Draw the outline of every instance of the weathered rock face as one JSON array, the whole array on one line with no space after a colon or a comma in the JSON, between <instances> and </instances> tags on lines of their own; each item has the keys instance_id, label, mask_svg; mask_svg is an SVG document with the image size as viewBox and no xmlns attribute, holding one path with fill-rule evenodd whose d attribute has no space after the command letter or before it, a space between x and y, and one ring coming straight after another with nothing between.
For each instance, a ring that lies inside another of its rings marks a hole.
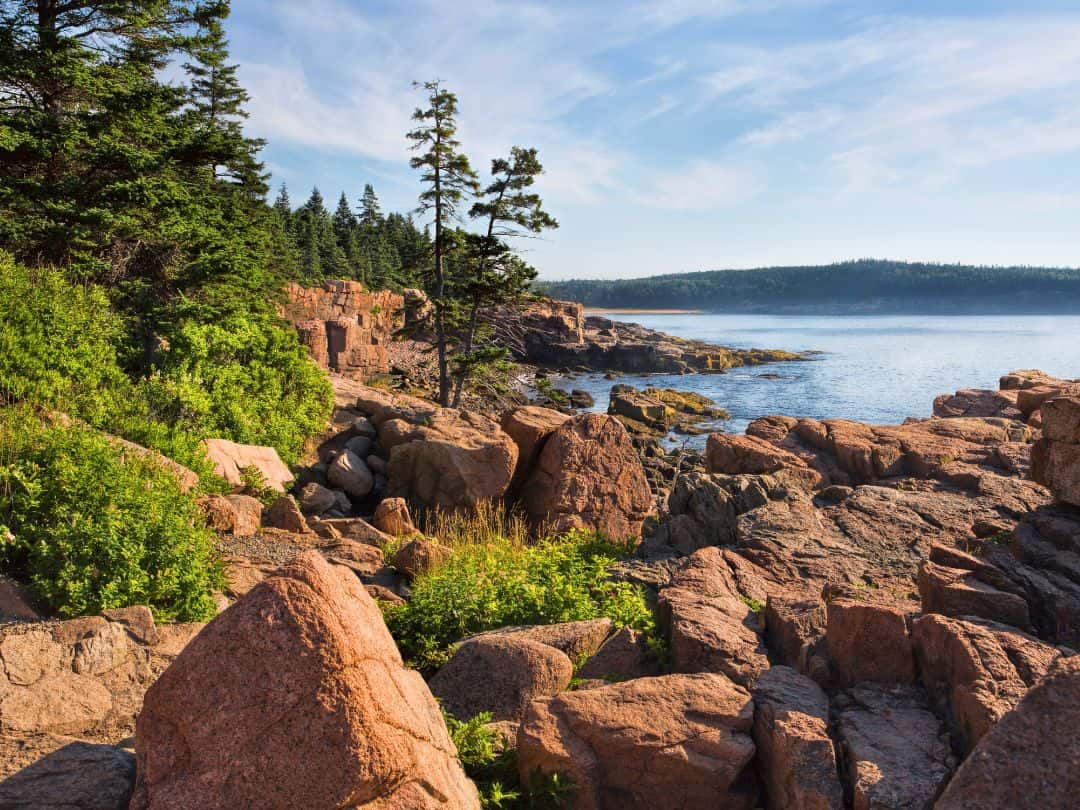
<instances>
[{"instance_id":1,"label":"weathered rock face","mask_svg":"<svg viewBox=\"0 0 1080 810\"><path fill-rule=\"evenodd\" d=\"M750 688L769 666L763 644L757 632L758 618L748 605L735 596L727 593L711 595L680 587L671 587L661 592L658 608L661 624L668 635L672 670L679 672L721 672L737 684Z\"/></svg>"},{"instance_id":2,"label":"weathered rock face","mask_svg":"<svg viewBox=\"0 0 1080 810\"><path fill-rule=\"evenodd\" d=\"M591 369L639 373L680 373L722 371L735 366L799 359L799 355L781 351L752 349L748 350L731 349L698 341L682 339L649 329L637 324L615 321L602 317L584 316L581 304L547 299L532 305L523 312L505 314L518 320L523 338L519 359L542 366L557 367L587 366Z\"/></svg>"},{"instance_id":3,"label":"weathered rock face","mask_svg":"<svg viewBox=\"0 0 1080 810\"><path fill-rule=\"evenodd\" d=\"M375 604L352 574L328 564L309 551L220 615L193 640L147 694L136 737L138 781L132 803L133 809L259 806L269 808L357 806L376 808L479 808L478 794L462 772L436 705L420 675L405 668Z\"/></svg>"},{"instance_id":4,"label":"weathered rock face","mask_svg":"<svg viewBox=\"0 0 1080 810\"><path fill-rule=\"evenodd\" d=\"M501 427L513 440L518 448L518 458L511 486L511 493L518 494L522 485L535 466L547 438L570 417L555 410L536 406L522 406L506 412L501 419Z\"/></svg>"},{"instance_id":5,"label":"weathered rock face","mask_svg":"<svg viewBox=\"0 0 1080 810\"><path fill-rule=\"evenodd\" d=\"M1026 600L1031 622L1039 637L1050 642L1080 648L1080 519L1073 508L1043 508L1030 513L1016 528L1007 548L989 543L983 551L983 560L1003 573L1007 580L1005 587L1011 586Z\"/></svg>"},{"instance_id":6,"label":"weathered rock face","mask_svg":"<svg viewBox=\"0 0 1080 810\"><path fill-rule=\"evenodd\" d=\"M826 639L827 617L824 603L819 599L812 597L774 595L769 595L764 612L764 619L769 650L775 661L792 668L819 684L828 684L831 679Z\"/></svg>"},{"instance_id":7,"label":"weathered rock face","mask_svg":"<svg viewBox=\"0 0 1080 810\"><path fill-rule=\"evenodd\" d=\"M843 695L839 702L838 730L847 768L847 779L855 810L873 810L877 808L896 808L900 810L921 810L930 806L955 767L947 735L928 705L924 694L918 688L882 686L859 686Z\"/></svg>"},{"instance_id":8,"label":"weathered rock face","mask_svg":"<svg viewBox=\"0 0 1080 810\"><path fill-rule=\"evenodd\" d=\"M390 448L389 475L389 492L426 507L450 509L471 507L482 501L499 501L509 488L518 458L518 449L513 440L492 421L476 413L440 408L423 424L394 419L381 423L380 438L384 447Z\"/></svg>"},{"instance_id":9,"label":"weathered rock face","mask_svg":"<svg viewBox=\"0 0 1080 810\"><path fill-rule=\"evenodd\" d=\"M951 394L942 394L933 401L933 416L952 418L959 417L995 417L1024 420L1024 416L1017 406L1017 394L1015 390L963 389Z\"/></svg>"},{"instance_id":10,"label":"weathered rock face","mask_svg":"<svg viewBox=\"0 0 1080 810\"><path fill-rule=\"evenodd\" d=\"M1031 686L1041 679L1062 654L1060 650L1008 626L975 619L961 620L928 613L913 624L913 638L919 662L922 681L952 719L954 732L964 751L970 750L1005 714L1013 709Z\"/></svg>"},{"instance_id":11,"label":"weathered rock face","mask_svg":"<svg viewBox=\"0 0 1080 810\"><path fill-rule=\"evenodd\" d=\"M1042 682L1030 690L1014 711L1009 712L986 734L965 761L935 806L939 810L1011 810L1015 808L1075 808L1080 787L1080 657L1061 658Z\"/></svg>"},{"instance_id":12,"label":"weathered rock face","mask_svg":"<svg viewBox=\"0 0 1080 810\"><path fill-rule=\"evenodd\" d=\"M754 692L755 710L753 738L757 748L757 766L768 807L778 810L840 810L843 806L843 792L839 781L834 747L828 732L830 702L817 684L788 667L776 666L761 675Z\"/></svg>"},{"instance_id":13,"label":"weathered rock face","mask_svg":"<svg viewBox=\"0 0 1080 810\"><path fill-rule=\"evenodd\" d=\"M707 465L710 472L733 475L740 474L766 474L788 470L793 478L804 482L809 489L820 485L823 479L821 474L796 455L755 436L738 436L727 434L711 434L708 438L706 450Z\"/></svg>"},{"instance_id":14,"label":"weathered rock face","mask_svg":"<svg viewBox=\"0 0 1080 810\"><path fill-rule=\"evenodd\" d=\"M34 734L16 737L0 735L0 806L6 810L127 810L135 778L135 756L117 747L49 734Z\"/></svg>"},{"instance_id":15,"label":"weathered rock face","mask_svg":"<svg viewBox=\"0 0 1080 810\"><path fill-rule=\"evenodd\" d=\"M292 282L287 289L287 299L281 314L296 326L302 342L308 347L314 360L323 368L353 378L362 379L372 374L389 371L389 359L386 347L396 329L400 327L404 303L402 296L388 291L369 292L357 281L328 281L319 287L306 288Z\"/></svg>"},{"instance_id":16,"label":"weathered rock face","mask_svg":"<svg viewBox=\"0 0 1080 810\"><path fill-rule=\"evenodd\" d=\"M208 460L213 464L215 473L234 486L241 487L244 483L242 472L246 467L253 467L261 473L267 486L282 492L293 480L293 475L289 469L282 461L274 448L261 446L239 444L223 439L207 439L204 444Z\"/></svg>"},{"instance_id":17,"label":"weathered rock face","mask_svg":"<svg viewBox=\"0 0 1080 810\"><path fill-rule=\"evenodd\" d=\"M623 628L608 639L584 664L577 672L580 678L617 682L658 675L661 671L659 661L650 652L643 634L630 628Z\"/></svg>"},{"instance_id":18,"label":"weathered rock face","mask_svg":"<svg viewBox=\"0 0 1080 810\"><path fill-rule=\"evenodd\" d=\"M158 630L147 608L132 607L103 616L86 617L62 622L11 624L0 628L0 734L24 735L37 733L84 736L93 740L115 742L131 734L146 689L175 656L175 647L194 634L202 625L173 625Z\"/></svg>"},{"instance_id":19,"label":"weathered rock face","mask_svg":"<svg viewBox=\"0 0 1080 810\"><path fill-rule=\"evenodd\" d=\"M565 653L545 644L522 637L490 634L472 638L462 643L446 665L442 667L430 681L430 688L446 710L463 721L483 712L491 712L494 721L520 721L532 699L552 696L566 689L573 675L573 664Z\"/></svg>"},{"instance_id":20,"label":"weathered rock face","mask_svg":"<svg viewBox=\"0 0 1080 810\"><path fill-rule=\"evenodd\" d=\"M576 810L615 808L662 810L695 807L753 808L757 797L750 763L756 750L750 736L754 710L750 694L721 675L703 674L644 678L533 701L518 734L518 763L523 783L528 783L535 771L561 773L577 786L571 805Z\"/></svg>"},{"instance_id":21,"label":"weathered rock face","mask_svg":"<svg viewBox=\"0 0 1080 810\"><path fill-rule=\"evenodd\" d=\"M1080 507L1080 397L1053 398L1042 405L1042 417L1043 437L1036 443L1032 457L1032 476L1038 481L1049 487L1060 502Z\"/></svg>"},{"instance_id":22,"label":"weathered rock face","mask_svg":"<svg viewBox=\"0 0 1080 810\"><path fill-rule=\"evenodd\" d=\"M624 427L615 418L601 414L586 414L570 418L550 435L532 472L523 486L522 499L530 519L538 523L551 523L557 531L581 528L595 529L617 539L639 536L643 520L655 510L642 464L631 443Z\"/></svg>"},{"instance_id":23,"label":"weathered rock face","mask_svg":"<svg viewBox=\"0 0 1080 810\"><path fill-rule=\"evenodd\" d=\"M907 626L907 605L847 597L838 597L828 601L826 640L833 678L841 684L850 685L868 682L909 684L914 682L916 673L914 654Z\"/></svg>"}]
</instances>

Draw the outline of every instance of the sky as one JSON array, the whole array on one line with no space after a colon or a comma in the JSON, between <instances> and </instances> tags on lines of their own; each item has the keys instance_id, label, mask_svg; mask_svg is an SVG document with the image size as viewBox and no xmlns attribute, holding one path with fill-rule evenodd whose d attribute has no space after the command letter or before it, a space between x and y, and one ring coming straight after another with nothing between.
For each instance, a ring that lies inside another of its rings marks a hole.
<instances>
[{"instance_id":1,"label":"sky","mask_svg":"<svg viewBox=\"0 0 1080 810\"><path fill-rule=\"evenodd\" d=\"M263 155L275 185L285 182L296 205L317 185L331 205L343 190L356 202L366 182L373 184L386 210L410 211L420 189L405 136L412 112L424 99L411 83L439 77L460 98L459 136L474 166L485 176L491 161L516 145L537 148L546 170L536 186L561 228L521 246L543 279L620 278L724 268L821 263L862 257L969 263L1080 266L1080 2L1076 0L906 0L854 2L815 0L574 0L551 2L488 0L235 0L228 30L242 82L250 93L248 132L269 141Z\"/></svg>"}]
</instances>

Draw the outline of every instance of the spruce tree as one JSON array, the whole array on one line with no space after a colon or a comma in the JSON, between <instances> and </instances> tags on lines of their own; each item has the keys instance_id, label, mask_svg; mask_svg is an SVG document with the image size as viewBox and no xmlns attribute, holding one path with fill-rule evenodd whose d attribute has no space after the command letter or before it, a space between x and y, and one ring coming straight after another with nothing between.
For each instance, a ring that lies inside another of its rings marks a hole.
<instances>
[{"instance_id":1,"label":"spruce tree","mask_svg":"<svg viewBox=\"0 0 1080 810\"><path fill-rule=\"evenodd\" d=\"M0 7L0 97L4 98L3 131L0 140L0 245L27 262L71 267L84 278L113 281L134 276L166 277L176 268L168 237L162 232L189 195L173 153L178 138L173 117L185 102L183 89L166 85L156 78L174 53L190 45L191 11L178 0L7 0Z\"/></svg>"},{"instance_id":2,"label":"spruce tree","mask_svg":"<svg viewBox=\"0 0 1080 810\"><path fill-rule=\"evenodd\" d=\"M365 258L361 253L358 236L358 221L349 204L346 194L342 192L340 196L337 208L332 218L333 229L338 247L343 255L349 277L357 279L366 284L369 284Z\"/></svg>"},{"instance_id":3,"label":"spruce tree","mask_svg":"<svg viewBox=\"0 0 1080 810\"><path fill-rule=\"evenodd\" d=\"M407 136L418 155L411 159L410 165L421 172L421 179L425 186L419 197L419 211L432 214L434 231L432 268L429 293L434 310L434 324L439 377L439 403L445 406L449 404L451 385L448 351L456 317L461 312L456 302L446 294L446 260L453 246L452 222L456 219L459 206L478 191L478 180L467 158L460 150L460 143L456 138L457 97L435 80L415 85L426 90L428 107L414 111L413 120L418 124Z\"/></svg>"},{"instance_id":4,"label":"spruce tree","mask_svg":"<svg viewBox=\"0 0 1080 810\"><path fill-rule=\"evenodd\" d=\"M196 7L194 16L199 28L191 49L192 60L183 65L189 77L189 100L196 122L199 146L205 153L215 178L222 172L223 177L246 187L252 195L261 197L266 193L264 169L255 156L266 142L245 137L242 126L248 115L244 106L249 100L249 96L237 79L237 66L228 64L229 54L223 23L231 4L226 0L217 0Z\"/></svg>"},{"instance_id":5,"label":"spruce tree","mask_svg":"<svg viewBox=\"0 0 1080 810\"><path fill-rule=\"evenodd\" d=\"M378 199L372 185L366 183L361 201L361 206L360 223L367 227L377 228L382 224L383 220Z\"/></svg>"},{"instance_id":6,"label":"spruce tree","mask_svg":"<svg viewBox=\"0 0 1080 810\"><path fill-rule=\"evenodd\" d=\"M283 182L279 188L278 194L273 204L273 208L286 234L292 234L293 214L291 201L286 184Z\"/></svg>"}]
</instances>

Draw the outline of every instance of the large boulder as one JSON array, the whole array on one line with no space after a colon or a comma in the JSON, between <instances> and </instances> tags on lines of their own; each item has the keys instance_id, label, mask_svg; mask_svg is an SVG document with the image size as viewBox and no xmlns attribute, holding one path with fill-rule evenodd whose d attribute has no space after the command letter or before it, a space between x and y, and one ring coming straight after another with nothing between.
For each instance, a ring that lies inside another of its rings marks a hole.
<instances>
[{"instance_id":1,"label":"large boulder","mask_svg":"<svg viewBox=\"0 0 1080 810\"><path fill-rule=\"evenodd\" d=\"M755 808L757 796L751 763L756 749L750 736L754 710L750 694L720 674L696 674L643 678L533 701L518 734L518 762L521 779L527 785L537 773L559 773L576 787L569 806L575 810L600 810L604 808L672 810L695 807Z\"/></svg>"},{"instance_id":2,"label":"large boulder","mask_svg":"<svg viewBox=\"0 0 1080 810\"><path fill-rule=\"evenodd\" d=\"M668 634L671 665L675 672L720 672L738 684L749 688L769 665L765 648L758 633L758 617L745 602L730 594L708 595L678 586L661 591L658 608L661 624Z\"/></svg>"},{"instance_id":3,"label":"large boulder","mask_svg":"<svg viewBox=\"0 0 1080 810\"><path fill-rule=\"evenodd\" d=\"M271 447L241 444L223 439L206 439L204 445L207 457L213 466L215 473L223 478L230 484L237 487L245 485L243 472L246 468L253 467L260 473L268 487L283 492L293 480L293 475L281 459L275 449Z\"/></svg>"},{"instance_id":4,"label":"large boulder","mask_svg":"<svg viewBox=\"0 0 1080 810\"><path fill-rule=\"evenodd\" d=\"M879 601L842 596L828 601L826 639L833 677L842 684L852 685L866 681L889 683L913 683L916 678L915 660L907 622L905 606L886 600Z\"/></svg>"},{"instance_id":5,"label":"large boulder","mask_svg":"<svg viewBox=\"0 0 1080 810\"><path fill-rule=\"evenodd\" d=\"M108 611L104 614L59 622L17 623L0 626L0 734L25 739L28 734L74 735L112 743L132 734L145 690L176 655L180 646L202 625L173 625L157 628L148 607L136 606Z\"/></svg>"},{"instance_id":6,"label":"large boulder","mask_svg":"<svg viewBox=\"0 0 1080 810\"><path fill-rule=\"evenodd\" d=\"M514 441L518 448L518 458L511 488L512 493L518 493L522 485L534 468L547 437L571 417L567 415L551 409L535 406L522 406L506 412L501 419L501 427Z\"/></svg>"},{"instance_id":7,"label":"large boulder","mask_svg":"<svg viewBox=\"0 0 1080 810\"><path fill-rule=\"evenodd\" d=\"M612 633L615 625L610 618L603 617L595 619L565 622L548 625L512 626L501 628L483 633L479 637L495 635L510 638L525 639L552 647L566 654L573 662L578 663L594 655Z\"/></svg>"},{"instance_id":8,"label":"large boulder","mask_svg":"<svg viewBox=\"0 0 1080 810\"><path fill-rule=\"evenodd\" d=\"M530 519L536 523L550 523L557 532L577 528L595 529L617 540L638 536L645 518L654 512L654 506L643 466L624 427L613 417L601 414L583 414L567 420L549 436L532 473L524 484L522 498Z\"/></svg>"},{"instance_id":9,"label":"large boulder","mask_svg":"<svg viewBox=\"0 0 1080 810\"><path fill-rule=\"evenodd\" d=\"M1012 592L1000 589L980 579L978 571L942 565L927 559L919 568L918 583L923 611L927 613L939 613L950 616L975 616L1012 625L1022 629L1029 629L1031 624L1027 602L1024 598Z\"/></svg>"},{"instance_id":10,"label":"large boulder","mask_svg":"<svg viewBox=\"0 0 1080 810\"><path fill-rule=\"evenodd\" d=\"M500 429L496 423L476 413L439 408L422 423L414 424L402 419L394 419L384 422L379 429L382 446L390 448L389 475L389 492L421 506L448 509L470 508L481 502L496 502L503 498L509 488L518 458L518 449L512 438Z\"/></svg>"},{"instance_id":11,"label":"large boulder","mask_svg":"<svg viewBox=\"0 0 1080 810\"><path fill-rule=\"evenodd\" d=\"M929 614L914 622L912 634L923 683L951 718L954 734L965 751L970 750L1005 714L1013 709L1032 685L1042 678L1061 654L1061 650L1008 626L971 618L964 620Z\"/></svg>"},{"instance_id":12,"label":"large boulder","mask_svg":"<svg viewBox=\"0 0 1080 810\"><path fill-rule=\"evenodd\" d=\"M1074 506L1080 506L1080 396L1053 398L1042 405L1042 418L1043 436L1035 445L1032 456L1032 475L1034 479L1050 488L1059 501Z\"/></svg>"},{"instance_id":13,"label":"large boulder","mask_svg":"<svg viewBox=\"0 0 1080 810\"><path fill-rule=\"evenodd\" d=\"M359 498L367 496L372 490L374 486L374 477L363 458L346 448L331 463L327 470L327 481L351 496Z\"/></svg>"},{"instance_id":14,"label":"large boulder","mask_svg":"<svg viewBox=\"0 0 1080 810\"><path fill-rule=\"evenodd\" d=\"M764 474L787 470L811 488L822 485L822 477L820 473L810 468L806 462L794 454L758 437L715 433L708 437L706 449L707 466L710 472L726 474Z\"/></svg>"},{"instance_id":15,"label":"large boulder","mask_svg":"<svg viewBox=\"0 0 1080 810\"><path fill-rule=\"evenodd\" d=\"M817 684L789 667L777 666L764 673L758 681L754 694L756 708L753 736L757 749L757 764L768 806L774 810L842 810L843 792L838 778L836 756L829 732L829 704L827 696Z\"/></svg>"},{"instance_id":16,"label":"large boulder","mask_svg":"<svg viewBox=\"0 0 1080 810\"><path fill-rule=\"evenodd\" d=\"M358 806L376 808L479 808L476 790L463 773L436 704L420 674L406 669L376 605L352 573L328 564L315 552L306 552L205 626L147 693L136 736L138 779L131 806L135 810L162 808L243 807L277 808Z\"/></svg>"},{"instance_id":17,"label":"large boulder","mask_svg":"<svg viewBox=\"0 0 1080 810\"><path fill-rule=\"evenodd\" d=\"M1080 656L1060 659L1043 681L1032 689L1013 711L1007 713L979 743L967 758L935 806L939 810L1014 810L1018 808L1075 808L1080 791Z\"/></svg>"},{"instance_id":18,"label":"large boulder","mask_svg":"<svg viewBox=\"0 0 1080 810\"><path fill-rule=\"evenodd\" d=\"M519 721L524 715L530 701L536 698L552 696L566 689L573 675L573 666L569 657L553 647L525 638L489 634L472 638L461 644L451 658L430 681L431 690L446 710L461 720L467 720L482 712L490 712L494 721Z\"/></svg>"}]
</instances>

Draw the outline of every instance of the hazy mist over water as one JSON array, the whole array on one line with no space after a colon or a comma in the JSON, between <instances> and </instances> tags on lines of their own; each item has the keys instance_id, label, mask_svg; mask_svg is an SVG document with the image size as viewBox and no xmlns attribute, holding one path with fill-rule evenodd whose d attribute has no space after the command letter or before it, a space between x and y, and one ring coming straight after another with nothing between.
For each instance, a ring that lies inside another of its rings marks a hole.
<instances>
[{"instance_id":1,"label":"hazy mist over water","mask_svg":"<svg viewBox=\"0 0 1080 810\"><path fill-rule=\"evenodd\" d=\"M1038 368L1058 377L1080 377L1080 316L993 315L989 316L805 316L785 315L609 313L613 319L633 321L670 334L740 348L753 347L822 352L818 360L733 369L723 374L695 375L625 375L613 382L596 373L561 381L560 386L586 389L597 399L596 410L606 410L610 387L619 382L641 387L649 385L695 391L710 397L733 414L723 429L740 434L751 420L767 414L850 419L881 424L898 423L908 416L929 417L935 395L963 388L997 388L998 377L1017 368ZM691 443L705 442L702 436Z\"/></svg>"}]
</instances>

